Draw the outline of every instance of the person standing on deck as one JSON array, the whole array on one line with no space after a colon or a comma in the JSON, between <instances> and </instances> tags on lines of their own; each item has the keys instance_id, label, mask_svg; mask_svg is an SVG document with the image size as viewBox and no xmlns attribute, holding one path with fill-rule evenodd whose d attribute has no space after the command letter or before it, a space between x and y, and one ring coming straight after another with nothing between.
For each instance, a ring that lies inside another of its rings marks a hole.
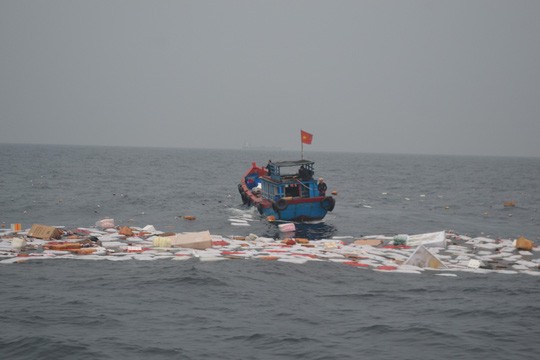
<instances>
[{"instance_id":1,"label":"person standing on deck","mask_svg":"<svg viewBox=\"0 0 540 360\"><path fill-rule=\"evenodd\" d=\"M327 186L323 178L319 178L318 182L318 186L319 196L325 196L326 190L327 190Z\"/></svg>"},{"instance_id":2,"label":"person standing on deck","mask_svg":"<svg viewBox=\"0 0 540 360\"><path fill-rule=\"evenodd\" d=\"M272 164L272 160L269 160L266 166L268 176L269 176L273 175L271 173L271 167L270 165Z\"/></svg>"}]
</instances>

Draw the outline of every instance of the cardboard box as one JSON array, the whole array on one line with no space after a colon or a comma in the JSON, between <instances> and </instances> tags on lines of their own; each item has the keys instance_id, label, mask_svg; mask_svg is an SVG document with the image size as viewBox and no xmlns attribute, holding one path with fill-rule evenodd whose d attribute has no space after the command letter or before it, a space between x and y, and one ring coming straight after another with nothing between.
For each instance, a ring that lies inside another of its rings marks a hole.
<instances>
[{"instance_id":1,"label":"cardboard box","mask_svg":"<svg viewBox=\"0 0 540 360\"><path fill-rule=\"evenodd\" d=\"M376 247L381 245L383 242L382 240L376 239L361 239L354 241L355 246L356 245L363 246L372 246Z\"/></svg>"},{"instance_id":2,"label":"cardboard box","mask_svg":"<svg viewBox=\"0 0 540 360\"><path fill-rule=\"evenodd\" d=\"M444 230L439 232L413 235L408 236L406 241L406 245L415 247L422 245L426 247L437 247L446 248L446 234Z\"/></svg>"},{"instance_id":3,"label":"cardboard box","mask_svg":"<svg viewBox=\"0 0 540 360\"><path fill-rule=\"evenodd\" d=\"M212 239L209 231L203 231L199 232L195 232L181 233L173 237L170 237L172 247L179 247L197 249L203 250L212 247Z\"/></svg>"},{"instance_id":4,"label":"cardboard box","mask_svg":"<svg viewBox=\"0 0 540 360\"><path fill-rule=\"evenodd\" d=\"M59 239L61 236L61 231L55 227L38 224L33 224L30 230L27 235L30 237L47 240L54 239Z\"/></svg>"},{"instance_id":5,"label":"cardboard box","mask_svg":"<svg viewBox=\"0 0 540 360\"><path fill-rule=\"evenodd\" d=\"M447 266L435 255L422 245L420 245L409 258L405 261L404 265L410 265L419 267L424 268L431 268L438 269L447 268Z\"/></svg>"}]
</instances>

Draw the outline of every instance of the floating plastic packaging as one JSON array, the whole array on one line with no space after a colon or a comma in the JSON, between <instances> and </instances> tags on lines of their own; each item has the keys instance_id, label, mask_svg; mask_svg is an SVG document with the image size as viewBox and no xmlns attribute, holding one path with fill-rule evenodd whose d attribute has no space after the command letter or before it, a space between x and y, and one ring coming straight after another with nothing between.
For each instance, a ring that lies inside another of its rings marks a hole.
<instances>
[{"instance_id":1,"label":"floating plastic packaging","mask_svg":"<svg viewBox=\"0 0 540 360\"><path fill-rule=\"evenodd\" d=\"M26 240L21 238L13 238L12 241L12 249L16 250L20 250L24 247L26 246Z\"/></svg>"},{"instance_id":2,"label":"floating plastic packaging","mask_svg":"<svg viewBox=\"0 0 540 360\"><path fill-rule=\"evenodd\" d=\"M172 241L171 237L155 237L153 240L153 246L156 247L164 248L168 248L172 247L172 245L171 241Z\"/></svg>"},{"instance_id":3,"label":"floating plastic packaging","mask_svg":"<svg viewBox=\"0 0 540 360\"><path fill-rule=\"evenodd\" d=\"M282 224L278 225L279 230L282 232L294 232L295 230L295 224L293 223L284 223L286 224Z\"/></svg>"},{"instance_id":4,"label":"floating plastic packaging","mask_svg":"<svg viewBox=\"0 0 540 360\"><path fill-rule=\"evenodd\" d=\"M105 229L113 228L115 227L114 220L115 219L103 219L96 222L96 226L100 228Z\"/></svg>"}]
</instances>

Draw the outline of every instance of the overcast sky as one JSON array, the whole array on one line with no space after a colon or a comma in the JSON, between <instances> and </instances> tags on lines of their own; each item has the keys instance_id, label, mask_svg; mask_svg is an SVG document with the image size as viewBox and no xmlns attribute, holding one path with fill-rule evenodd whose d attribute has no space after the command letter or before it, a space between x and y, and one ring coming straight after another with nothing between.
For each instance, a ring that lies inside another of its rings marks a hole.
<instances>
[{"instance_id":1,"label":"overcast sky","mask_svg":"<svg viewBox=\"0 0 540 360\"><path fill-rule=\"evenodd\" d=\"M314 134L310 151L540 156L540 1L453 0L445 1L339 1L253 1L178 1L94 1L54 0L42 1L0 0L0 143L28 143L215 148L239 149L245 141L290 149L300 148L300 128Z\"/></svg>"}]
</instances>

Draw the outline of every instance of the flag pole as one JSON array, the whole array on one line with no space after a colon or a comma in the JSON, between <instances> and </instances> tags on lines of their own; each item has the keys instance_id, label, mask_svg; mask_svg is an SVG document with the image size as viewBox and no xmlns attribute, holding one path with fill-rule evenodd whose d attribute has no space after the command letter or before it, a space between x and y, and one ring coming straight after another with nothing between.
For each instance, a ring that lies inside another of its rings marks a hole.
<instances>
[{"instance_id":1,"label":"flag pole","mask_svg":"<svg viewBox=\"0 0 540 360\"><path fill-rule=\"evenodd\" d=\"M303 154L303 139L301 135L301 160L302 160L304 159Z\"/></svg>"}]
</instances>

